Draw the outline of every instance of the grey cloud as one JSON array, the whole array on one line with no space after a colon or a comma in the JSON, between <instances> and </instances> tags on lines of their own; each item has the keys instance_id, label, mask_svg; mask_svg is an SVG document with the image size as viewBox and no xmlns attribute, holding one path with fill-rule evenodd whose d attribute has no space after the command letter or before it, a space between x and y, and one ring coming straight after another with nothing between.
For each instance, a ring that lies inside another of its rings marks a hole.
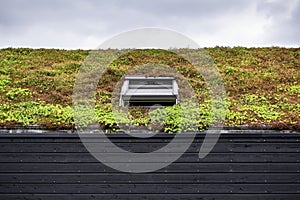
<instances>
[{"instance_id":1,"label":"grey cloud","mask_svg":"<svg viewBox=\"0 0 300 200\"><path fill-rule=\"evenodd\" d=\"M265 2L258 5L258 11L263 13L272 21L271 25L267 27L266 31L269 32L269 36L266 42L279 45L286 46L299 46L300 44L300 1L272 1L270 2Z\"/></svg>"},{"instance_id":2,"label":"grey cloud","mask_svg":"<svg viewBox=\"0 0 300 200\"><path fill-rule=\"evenodd\" d=\"M284 1L273 2L256 0L252 1L229 0L225 1L213 0L197 1L199 0L154 0L150 1L134 0L112 0L108 1L86 0L30 0L26 1L16 0L5 0L0 2L0 47L11 46L43 46L73 48L80 48L88 46L93 49L93 43L101 41L117 33L141 27L153 27L170 28L176 31L193 35L200 35L202 34L210 36L211 45L221 45L230 43L231 46L246 44L245 39L236 38L236 42L229 38L228 34L224 34L224 28L231 27L233 32L238 32L243 28L254 24L243 24L243 20L248 19L246 23L261 23L258 21L253 21L252 18L263 21L270 19L274 19L271 25L267 26L261 36L265 42L257 42L253 41L255 46L270 44L283 44L299 45L298 41L299 37L299 3L297 8L295 8L291 18L287 19L281 11L290 9ZM247 11L256 5L255 13ZM213 41L220 41L220 37L225 43L213 43ZM287 34L285 30L289 30Z\"/></svg>"}]
</instances>

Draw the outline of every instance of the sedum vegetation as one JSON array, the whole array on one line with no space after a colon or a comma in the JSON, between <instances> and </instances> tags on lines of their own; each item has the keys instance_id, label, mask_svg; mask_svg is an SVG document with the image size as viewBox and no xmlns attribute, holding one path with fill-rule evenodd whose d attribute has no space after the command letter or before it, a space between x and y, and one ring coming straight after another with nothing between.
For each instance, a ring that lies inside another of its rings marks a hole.
<instances>
[{"instance_id":1,"label":"sedum vegetation","mask_svg":"<svg viewBox=\"0 0 300 200\"><path fill-rule=\"evenodd\" d=\"M300 106L299 102L300 92L300 48L287 48L271 47L267 48L217 47L205 49L209 54L218 68L223 80L227 95L226 103L227 107L225 125L230 126L249 126L253 127L268 126L275 129L300 129ZM89 54L87 50L72 50L13 48L0 49L0 126L31 125L44 125L49 128L74 128L72 101L73 86L75 81L75 77L81 65ZM196 125L200 131L208 127L214 120L211 114L209 91L199 72L185 60L167 51L150 49L146 50L135 50L120 57L111 64L99 81L95 99L95 110L97 117L97 122L107 130L117 131L120 127L120 120L116 120L112 112L112 93L116 84L127 71L145 63L160 63L168 66L184 76L195 92L199 102L199 108L196 113L197 117ZM191 121L181 122L178 113L179 105L166 108L163 112L159 110L151 113L142 108L135 108L130 110L129 120L123 119L124 124L155 128L165 132L173 132L188 131L193 129L184 129L177 124L184 123L185 128ZM164 121L163 125L159 126L162 116Z\"/></svg>"}]
</instances>

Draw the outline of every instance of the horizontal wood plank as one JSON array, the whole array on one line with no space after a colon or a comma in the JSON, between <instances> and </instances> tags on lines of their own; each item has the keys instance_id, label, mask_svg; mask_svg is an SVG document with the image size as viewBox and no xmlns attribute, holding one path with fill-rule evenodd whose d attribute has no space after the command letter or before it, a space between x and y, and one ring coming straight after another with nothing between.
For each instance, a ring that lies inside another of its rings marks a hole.
<instances>
[{"instance_id":1,"label":"horizontal wood plank","mask_svg":"<svg viewBox=\"0 0 300 200\"><path fill-rule=\"evenodd\" d=\"M217 193L226 194L234 193L237 194L241 193L254 194L260 193L279 194L290 194L292 193L297 194L297 190L299 193L300 184L270 184L266 183L262 184L199 184L196 183L192 184L184 183L186 184L179 183L173 184L167 183L169 184L137 184L133 183L121 184L61 184L54 183L50 184L6 184L4 185L0 184L0 190L2 194L19 193L47 194L52 193L59 193L84 194L88 193L99 194L122 194L126 193L139 194L205 194L219 194Z\"/></svg>"},{"instance_id":2,"label":"horizontal wood plank","mask_svg":"<svg viewBox=\"0 0 300 200\"><path fill-rule=\"evenodd\" d=\"M261 153L265 152L276 153L286 152L293 153L300 153L300 143L270 143L266 144L262 143L218 143L213 147L212 153L225 152L237 152L235 153L244 152L254 152ZM83 144L79 143L64 143L22 143L17 145L13 145L10 143L1 143L0 148L2 152L67 152L87 152L87 150ZM164 147L168 143L159 143L153 142L146 145L143 143L113 143L118 147L131 152L135 152L139 153L150 152L157 150ZM93 152L114 152L116 149L107 143L89 143L89 149ZM199 152L202 143L192 143L186 152ZM168 151L173 152L178 152L182 147L187 145L184 143L177 143Z\"/></svg>"},{"instance_id":3,"label":"horizontal wood plank","mask_svg":"<svg viewBox=\"0 0 300 200\"><path fill-rule=\"evenodd\" d=\"M41 134L0 134L0 199L28 199L33 200L38 199L49 200L110 199L136 200L141 199L172 199L235 200L240 199L277 200L300 200L300 147L299 143L300 133L283 133L268 131L259 131L251 134L246 131L241 134L226 133L222 135L210 154L203 159L199 159L198 153L204 138L205 134L197 134L193 143L183 155L175 162L166 167L154 172L137 174L133 173L122 173L103 164L93 157L87 150L77 134L65 134L61 133ZM112 142L121 148L133 152L150 152L165 146L175 137L171 134L158 134L152 138L134 138L125 134L112 134L107 136ZM112 164L130 169L134 166L144 167L151 165L157 165L156 159L151 159L138 163L127 160L117 153L105 143L102 136L89 134L85 139L91 149L101 155L102 159L114 158ZM160 163L167 162L170 155L176 153L178 149L185 145L184 140L180 139L170 152L160 153L155 153L155 158L161 158ZM104 152L99 152L98 144L105 148Z\"/></svg>"},{"instance_id":4,"label":"horizontal wood plank","mask_svg":"<svg viewBox=\"0 0 300 200\"><path fill-rule=\"evenodd\" d=\"M0 199L19 200L52 200L92 200L96 199L107 200L139 200L143 199L152 200L174 200L178 199L183 200L233 200L293 200L300 200L300 194L46 194L42 195L30 194L24 195L26 194L10 194L12 195L4 194L0 194Z\"/></svg>"},{"instance_id":5,"label":"horizontal wood plank","mask_svg":"<svg viewBox=\"0 0 300 200\"><path fill-rule=\"evenodd\" d=\"M94 184L99 183L162 183L166 184L179 183L221 183L225 184L230 183L249 183L264 184L262 183L271 184L284 184L288 183L293 184L300 184L300 173L229 173L217 173L213 172L201 173L148 173L139 174L119 173L107 173L102 173L0 173L0 183L37 183L35 184L44 183L76 183L80 184L85 183L90 183Z\"/></svg>"},{"instance_id":6,"label":"horizontal wood plank","mask_svg":"<svg viewBox=\"0 0 300 200\"><path fill-rule=\"evenodd\" d=\"M185 153L175 162L179 163L183 162L196 163L203 162L214 163L226 162L231 163L300 163L300 153L211 153L204 158L199 158L199 153ZM70 162L87 163L98 163L99 161L95 158L88 152L84 153L63 153L55 152L53 153L0 153L0 163L16 163L20 162L25 163L66 163ZM114 158L115 162L122 162L117 159L121 156L117 153L107 153L104 155L109 157ZM158 158L175 154L173 153L157 153L155 154ZM150 158L143 162L150 162ZM97 153L94 155L102 155Z\"/></svg>"},{"instance_id":7,"label":"horizontal wood plank","mask_svg":"<svg viewBox=\"0 0 300 200\"><path fill-rule=\"evenodd\" d=\"M183 172L187 173L210 172L252 172L256 173L277 172L300 172L300 165L292 163L238 163L174 163L164 168L157 171L160 172ZM0 166L0 171L3 172L44 172L90 172L88 173L97 172L101 172L114 173L118 171L106 166L101 163L49 163L2 163ZM116 166L120 166L125 167L130 170L133 165L141 168L145 168L145 166L153 165L156 166L156 163L151 162L149 163L115 163Z\"/></svg>"}]
</instances>

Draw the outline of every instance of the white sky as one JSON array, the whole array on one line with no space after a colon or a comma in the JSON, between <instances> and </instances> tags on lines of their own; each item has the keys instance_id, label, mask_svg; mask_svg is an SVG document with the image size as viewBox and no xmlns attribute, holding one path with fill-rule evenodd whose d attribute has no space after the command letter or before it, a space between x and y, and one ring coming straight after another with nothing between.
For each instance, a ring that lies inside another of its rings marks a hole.
<instances>
[{"instance_id":1,"label":"white sky","mask_svg":"<svg viewBox=\"0 0 300 200\"><path fill-rule=\"evenodd\" d=\"M95 49L104 41L120 33L138 28L153 27L170 29L181 33L195 41L202 47L219 46L245 46L249 47L266 46L300 47L300 0L176 0L94 0L1 0L0 5L0 48L11 47L56 48L73 49Z\"/></svg>"}]
</instances>

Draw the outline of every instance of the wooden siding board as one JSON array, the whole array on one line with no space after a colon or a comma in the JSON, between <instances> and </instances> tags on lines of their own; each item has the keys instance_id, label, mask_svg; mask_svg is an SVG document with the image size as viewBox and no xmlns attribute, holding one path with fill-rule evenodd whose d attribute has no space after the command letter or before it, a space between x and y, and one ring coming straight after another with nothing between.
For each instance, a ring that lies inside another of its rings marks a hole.
<instances>
[{"instance_id":1,"label":"wooden siding board","mask_svg":"<svg viewBox=\"0 0 300 200\"><path fill-rule=\"evenodd\" d=\"M174 163L156 172L137 174L123 173L105 166L88 153L77 134L64 134L60 133L42 134L0 134L0 199L28 199L33 200L37 199L54 200L60 199L64 200L95 199L122 199L126 200L145 199L173 199L234 200L238 199L279 200L300 200L300 151L300 134L257 131L255 134L223 134L211 153L203 159L198 159L198 152L205 134L197 134L193 143L184 155ZM147 152L161 147L172 140L173 135L159 134L150 139L134 138L124 134L116 134L107 136L120 147L135 152ZM107 148L106 156L118 156L111 149ZM141 166L146 165L156 165L149 160L149 163L136 163ZM135 163L115 162L120 165ZM160 157L166 156L169 154L155 154ZM91 137L89 143L95 141ZM179 140L178 146L183 145Z\"/></svg>"}]
</instances>

